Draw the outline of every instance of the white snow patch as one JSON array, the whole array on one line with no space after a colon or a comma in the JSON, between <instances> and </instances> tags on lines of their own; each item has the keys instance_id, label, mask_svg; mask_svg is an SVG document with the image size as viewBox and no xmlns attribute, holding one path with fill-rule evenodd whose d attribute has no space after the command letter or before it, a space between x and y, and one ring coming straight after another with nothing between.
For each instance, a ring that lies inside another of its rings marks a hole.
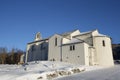
<instances>
[{"instance_id":1,"label":"white snow patch","mask_svg":"<svg viewBox=\"0 0 120 80\"><path fill-rule=\"evenodd\" d=\"M45 80L53 78L51 79L53 79L66 76L78 73L79 71L79 73L85 71L89 71L99 69L103 68L102 67L94 66L88 66L76 65L68 63L63 62L49 61L36 61L38 62L33 62L27 63L29 64L24 66L20 65L0 65L0 80Z\"/></svg>"}]
</instances>

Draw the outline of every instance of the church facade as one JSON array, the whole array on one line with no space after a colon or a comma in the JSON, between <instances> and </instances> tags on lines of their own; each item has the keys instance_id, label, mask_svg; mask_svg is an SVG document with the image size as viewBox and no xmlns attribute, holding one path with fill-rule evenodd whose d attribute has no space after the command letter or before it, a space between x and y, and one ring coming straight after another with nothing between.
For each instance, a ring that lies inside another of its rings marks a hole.
<instances>
[{"instance_id":1,"label":"church facade","mask_svg":"<svg viewBox=\"0 0 120 80\"><path fill-rule=\"evenodd\" d=\"M73 30L75 31L68 32L61 34L55 34L52 36L48 38L44 39L42 39L40 33L37 33L34 41L27 44L26 58L26 62L42 60L57 61L61 61L71 63L85 65L93 65L108 66L112 66L114 65L113 60L112 50L111 45L111 39L110 37L99 33L98 30L96 30L85 32L81 32L78 30Z\"/></svg>"}]
</instances>

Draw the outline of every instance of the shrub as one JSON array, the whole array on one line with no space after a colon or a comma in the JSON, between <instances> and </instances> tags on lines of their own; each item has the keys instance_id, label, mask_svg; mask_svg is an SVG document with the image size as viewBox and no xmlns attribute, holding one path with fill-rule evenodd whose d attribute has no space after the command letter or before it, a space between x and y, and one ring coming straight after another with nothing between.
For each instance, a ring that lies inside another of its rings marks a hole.
<instances>
[{"instance_id":1,"label":"shrub","mask_svg":"<svg viewBox=\"0 0 120 80\"><path fill-rule=\"evenodd\" d=\"M76 68L77 69L72 69L73 74L74 73L78 73L81 72L80 69Z\"/></svg>"},{"instance_id":2,"label":"shrub","mask_svg":"<svg viewBox=\"0 0 120 80\"><path fill-rule=\"evenodd\" d=\"M41 76L36 79L40 80L38 79L43 79L43 77Z\"/></svg>"},{"instance_id":3,"label":"shrub","mask_svg":"<svg viewBox=\"0 0 120 80\"><path fill-rule=\"evenodd\" d=\"M54 72L55 73L47 74L47 79L51 79L59 76L58 75L58 74Z\"/></svg>"}]
</instances>

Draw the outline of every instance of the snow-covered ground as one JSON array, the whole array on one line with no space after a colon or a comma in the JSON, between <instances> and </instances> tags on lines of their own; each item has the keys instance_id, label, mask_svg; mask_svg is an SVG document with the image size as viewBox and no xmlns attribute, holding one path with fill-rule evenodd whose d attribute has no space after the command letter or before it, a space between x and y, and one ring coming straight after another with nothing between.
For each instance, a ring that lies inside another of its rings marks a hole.
<instances>
[{"instance_id":1,"label":"snow-covered ground","mask_svg":"<svg viewBox=\"0 0 120 80\"><path fill-rule=\"evenodd\" d=\"M69 76L64 77L56 79L57 80L120 80L120 65L114 65L116 66L102 69L100 69L92 71L87 71L82 73L76 74Z\"/></svg>"},{"instance_id":2,"label":"snow-covered ground","mask_svg":"<svg viewBox=\"0 0 120 80\"><path fill-rule=\"evenodd\" d=\"M37 62L33 62L27 63L29 64L24 66L20 65L0 65L0 80L54 80L52 79L59 80L120 80L120 77L116 74L118 73L120 76L120 66L116 66L111 68L106 68L104 69L103 67L93 66L89 66L75 65L67 63L61 62L44 61L41 61ZM111 77L112 74L113 79L107 79L105 76ZM118 76L117 78L114 78L114 76ZM104 75L103 79L102 77L101 79L102 75ZM99 79L94 79L97 78Z\"/></svg>"}]
</instances>

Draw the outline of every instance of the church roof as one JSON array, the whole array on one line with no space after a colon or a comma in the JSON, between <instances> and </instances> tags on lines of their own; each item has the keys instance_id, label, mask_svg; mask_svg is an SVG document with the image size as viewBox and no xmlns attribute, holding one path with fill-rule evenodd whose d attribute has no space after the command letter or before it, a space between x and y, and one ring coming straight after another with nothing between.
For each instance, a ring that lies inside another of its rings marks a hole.
<instances>
[{"instance_id":1,"label":"church roof","mask_svg":"<svg viewBox=\"0 0 120 80\"><path fill-rule=\"evenodd\" d=\"M98 33L100 34L96 35L96 36L103 37L107 37L105 36L109 37L106 35Z\"/></svg>"},{"instance_id":2,"label":"church roof","mask_svg":"<svg viewBox=\"0 0 120 80\"><path fill-rule=\"evenodd\" d=\"M84 32L83 32L78 35L74 36L74 37L83 35L90 34L95 31L97 30L95 28L95 30Z\"/></svg>"},{"instance_id":3,"label":"church roof","mask_svg":"<svg viewBox=\"0 0 120 80\"><path fill-rule=\"evenodd\" d=\"M27 43L30 44L38 42L45 41L49 39L50 38L46 38L46 39L39 40Z\"/></svg>"},{"instance_id":4,"label":"church roof","mask_svg":"<svg viewBox=\"0 0 120 80\"><path fill-rule=\"evenodd\" d=\"M71 31L60 34L62 36L67 36L76 31L78 29Z\"/></svg>"}]
</instances>

